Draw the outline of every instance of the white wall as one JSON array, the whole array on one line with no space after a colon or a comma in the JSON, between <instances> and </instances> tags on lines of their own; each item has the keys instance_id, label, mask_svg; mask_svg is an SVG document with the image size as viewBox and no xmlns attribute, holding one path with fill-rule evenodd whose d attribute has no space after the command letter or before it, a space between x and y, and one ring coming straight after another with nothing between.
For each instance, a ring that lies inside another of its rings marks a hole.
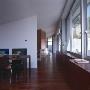
<instances>
[{"instance_id":1,"label":"white wall","mask_svg":"<svg viewBox=\"0 0 90 90\"><path fill-rule=\"evenodd\" d=\"M31 67L33 68L37 68L37 18L36 16L32 16L34 17L27 18L20 20L5 24L1 25L0 26L0 48L9 48L10 55L11 53L12 55L12 48L27 48L27 54L30 55L31 55ZM27 40L27 42L24 41Z\"/></svg>"}]
</instances>

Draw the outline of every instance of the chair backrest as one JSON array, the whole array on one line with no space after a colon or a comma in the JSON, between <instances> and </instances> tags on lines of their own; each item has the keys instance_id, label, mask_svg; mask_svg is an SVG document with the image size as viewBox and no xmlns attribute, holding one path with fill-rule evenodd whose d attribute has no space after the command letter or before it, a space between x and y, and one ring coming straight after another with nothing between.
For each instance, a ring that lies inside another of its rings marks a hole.
<instances>
[{"instance_id":1,"label":"chair backrest","mask_svg":"<svg viewBox=\"0 0 90 90\"><path fill-rule=\"evenodd\" d=\"M9 64L9 58L4 56L2 57L0 57L0 69L5 69Z\"/></svg>"}]
</instances>

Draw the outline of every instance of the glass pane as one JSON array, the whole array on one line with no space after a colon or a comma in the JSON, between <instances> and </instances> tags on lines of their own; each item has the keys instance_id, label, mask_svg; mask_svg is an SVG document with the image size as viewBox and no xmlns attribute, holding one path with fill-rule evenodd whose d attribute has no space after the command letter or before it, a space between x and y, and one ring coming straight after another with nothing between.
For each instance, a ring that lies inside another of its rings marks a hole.
<instances>
[{"instance_id":1,"label":"glass pane","mask_svg":"<svg viewBox=\"0 0 90 90\"><path fill-rule=\"evenodd\" d=\"M88 33L87 34L87 56L90 56L90 0L87 0L87 29Z\"/></svg>"},{"instance_id":2,"label":"glass pane","mask_svg":"<svg viewBox=\"0 0 90 90\"><path fill-rule=\"evenodd\" d=\"M52 41L51 43L49 40L48 45L52 45Z\"/></svg>"},{"instance_id":3,"label":"glass pane","mask_svg":"<svg viewBox=\"0 0 90 90\"><path fill-rule=\"evenodd\" d=\"M49 39L48 37L48 41L52 42L52 37L50 37Z\"/></svg>"},{"instance_id":4,"label":"glass pane","mask_svg":"<svg viewBox=\"0 0 90 90\"><path fill-rule=\"evenodd\" d=\"M57 37L57 38L58 50L61 51L61 34L59 33Z\"/></svg>"},{"instance_id":5,"label":"glass pane","mask_svg":"<svg viewBox=\"0 0 90 90\"><path fill-rule=\"evenodd\" d=\"M67 43L67 51L68 51L72 50L70 49L71 45L70 43L71 41L70 36L71 38L70 33L70 15L69 15L66 22L67 26L67 39L66 37Z\"/></svg>"},{"instance_id":6,"label":"glass pane","mask_svg":"<svg viewBox=\"0 0 90 90\"><path fill-rule=\"evenodd\" d=\"M70 40L69 38L67 49L67 51L70 51Z\"/></svg>"},{"instance_id":7,"label":"glass pane","mask_svg":"<svg viewBox=\"0 0 90 90\"><path fill-rule=\"evenodd\" d=\"M52 52L52 37L49 37L48 40L48 51L51 52Z\"/></svg>"},{"instance_id":8,"label":"glass pane","mask_svg":"<svg viewBox=\"0 0 90 90\"><path fill-rule=\"evenodd\" d=\"M72 52L76 52L75 53L81 54L81 22L80 18L81 20L80 9L80 5L76 7L75 10L72 15Z\"/></svg>"}]
</instances>

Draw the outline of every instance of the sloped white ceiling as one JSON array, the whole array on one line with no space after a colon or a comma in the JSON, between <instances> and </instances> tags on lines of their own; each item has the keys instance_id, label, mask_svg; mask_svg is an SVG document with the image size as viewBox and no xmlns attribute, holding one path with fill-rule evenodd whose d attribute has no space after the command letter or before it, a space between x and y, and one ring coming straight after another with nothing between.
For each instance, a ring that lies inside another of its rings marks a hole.
<instances>
[{"instance_id":1,"label":"sloped white ceiling","mask_svg":"<svg viewBox=\"0 0 90 90\"><path fill-rule=\"evenodd\" d=\"M33 16L37 16L38 20L38 29L41 28L47 32L52 32L56 26L61 14L63 8L66 0L0 0L0 24L7 23L11 21L12 21L20 19L27 17Z\"/></svg>"}]
</instances>

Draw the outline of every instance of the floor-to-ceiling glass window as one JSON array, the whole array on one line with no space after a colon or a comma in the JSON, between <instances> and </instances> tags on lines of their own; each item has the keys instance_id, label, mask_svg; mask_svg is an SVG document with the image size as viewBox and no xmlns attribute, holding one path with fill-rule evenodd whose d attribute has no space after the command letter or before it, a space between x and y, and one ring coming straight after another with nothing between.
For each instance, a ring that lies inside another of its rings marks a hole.
<instances>
[{"instance_id":1,"label":"floor-to-ceiling glass window","mask_svg":"<svg viewBox=\"0 0 90 90\"><path fill-rule=\"evenodd\" d=\"M87 56L90 56L90 0L87 0Z\"/></svg>"},{"instance_id":2,"label":"floor-to-ceiling glass window","mask_svg":"<svg viewBox=\"0 0 90 90\"><path fill-rule=\"evenodd\" d=\"M52 52L52 37L49 37L48 40L48 51L51 52Z\"/></svg>"},{"instance_id":3,"label":"floor-to-ceiling glass window","mask_svg":"<svg viewBox=\"0 0 90 90\"><path fill-rule=\"evenodd\" d=\"M57 36L57 42L59 53L61 50L61 33L60 28L59 28Z\"/></svg>"},{"instance_id":4,"label":"floor-to-ceiling glass window","mask_svg":"<svg viewBox=\"0 0 90 90\"><path fill-rule=\"evenodd\" d=\"M70 51L71 49L71 42L70 29L70 15L69 15L66 20L66 26L67 30L66 28L67 34L66 32L67 36L66 34L67 46L67 51Z\"/></svg>"},{"instance_id":5,"label":"floor-to-ceiling glass window","mask_svg":"<svg viewBox=\"0 0 90 90\"><path fill-rule=\"evenodd\" d=\"M80 54L81 54L81 13L80 4L80 0L77 2L76 2L72 10L72 19L71 17L72 21L72 26L71 24L72 30L72 52L74 52Z\"/></svg>"}]
</instances>

